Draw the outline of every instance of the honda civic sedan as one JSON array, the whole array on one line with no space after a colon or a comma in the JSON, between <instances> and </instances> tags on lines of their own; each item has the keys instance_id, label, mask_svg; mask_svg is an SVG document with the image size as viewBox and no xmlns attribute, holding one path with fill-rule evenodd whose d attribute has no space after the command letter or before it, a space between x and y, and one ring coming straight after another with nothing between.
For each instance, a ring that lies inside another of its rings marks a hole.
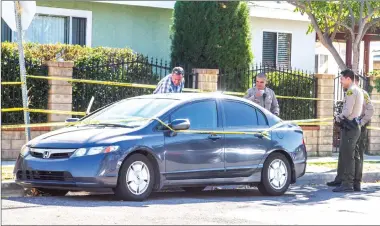
<instances>
[{"instance_id":1,"label":"honda civic sedan","mask_svg":"<svg viewBox=\"0 0 380 226\"><path fill-rule=\"evenodd\" d=\"M72 191L105 188L112 189L118 197L124 200L142 201L150 196L151 192L173 187L181 188L188 192L201 191L208 186L245 185L257 187L262 194L275 196L284 194L291 184L295 183L297 179L305 174L307 157L302 128L294 124L286 123L265 109L246 99L217 93L201 94L180 93L182 94L163 94L139 96L122 100L99 109L80 119L76 123L39 136L24 145L16 162L14 174L16 182L26 188L34 188L41 192L53 195L66 195L68 191Z\"/></svg>"}]
</instances>

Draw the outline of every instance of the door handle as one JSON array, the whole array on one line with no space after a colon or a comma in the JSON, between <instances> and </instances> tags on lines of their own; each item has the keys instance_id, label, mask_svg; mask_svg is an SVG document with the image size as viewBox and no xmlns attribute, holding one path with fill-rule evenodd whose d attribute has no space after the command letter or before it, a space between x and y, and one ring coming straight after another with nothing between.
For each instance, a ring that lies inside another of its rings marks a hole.
<instances>
[{"instance_id":1,"label":"door handle","mask_svg":"<svg viewBox=\"0 0 380 226\"><path fill-rule=\"evenodd\" d=\"M254 134L255 137L262 138L265 136L261 134Z\"/></svg>"},{"instance_id":2,"label":"door handle","mask_svg":"<svg viewBox=\"0 0 380 226\"><path fill-rule=\"evenodd\" d=\"M214 134L212 134L208 136L208 139L214 140L214 141L222 138L221 137L221 136Z\"/></svg>"}]
</instances>

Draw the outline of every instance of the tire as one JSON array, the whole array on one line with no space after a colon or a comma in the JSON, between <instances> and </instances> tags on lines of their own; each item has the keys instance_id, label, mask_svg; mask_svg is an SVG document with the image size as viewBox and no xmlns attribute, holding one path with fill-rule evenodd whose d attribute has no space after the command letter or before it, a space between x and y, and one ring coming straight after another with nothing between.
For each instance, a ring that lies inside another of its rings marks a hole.
<instances>
[{"instance_id":1,"label":"tire","mask_svg":"<svg viewBox=\"0 0 380 226\"><path fill-rule=\"evenodd\" d=\"M143 201L151 194L155 180L154 175L153 165L147 157L141 154L133 154L132 156L128 157L121 167L118 179L118 183L116 188L114 190L116 196L121 199L125 201ZM135 167L137 178L134 173L133 167ZM129 177L129 185L127 182L127 177Z\"/></svg>"},{"instance_id":2,"label":"tire","mask_svg":"<svg viewBox=\"0 0 380 226\"><path fill-rule=\"evenodd\" d=\"M261 181L258 186L259 191L264 195L275 196L280 196L284 194L288 189L290 185L291 179L292 174L290 164L287 158L283 154L279 153L272 153L266 160L264 164L261 177ZM275 168L281 164L281 170L278 175L275 170L270 172L270 170L273 163ZM269 176L274 177L275 180L269 180ZM287 178L280 178L284 173ZM278 180L280 186L275 187L274 183L277 185Z\"/></svg>"},{"instance_id":3,"label":"tire","mask_svg":"<svg viewBox=\"0 0 380 226\"><path fill-rule=\"evenodd\" d=\"M64 196L70 191L66 190L49 189L47 188L37 188L33 189L32 193L37 196L39 195L43 195L58 196Z\"/></svg>"},{"instance_id":4,"label":"tire","mask_svg":"<svg viewBox=\"0 0 380 226\"><path fill-rule=\"evenodd\" d=\"M183 187L181 188L187 192L199 192L203 191L206 187L205 186L203 187Z\"/></svg>"}]
</instances>

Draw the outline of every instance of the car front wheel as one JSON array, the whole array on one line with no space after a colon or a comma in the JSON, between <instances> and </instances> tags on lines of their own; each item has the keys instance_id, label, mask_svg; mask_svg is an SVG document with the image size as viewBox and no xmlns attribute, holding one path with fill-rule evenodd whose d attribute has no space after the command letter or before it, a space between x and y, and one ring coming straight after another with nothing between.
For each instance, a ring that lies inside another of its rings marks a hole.
<instances>
[{"instance_id":1,"label":"car front wheel","mask_svg":"<svg viewBox=\"0 0 380 226\"><path fill-rule=\"evenodd\" d=\"M117 187L114 190L116 196L123 200L130 201L142 201L146 199L151 193L153 189L154 181L154 174L153 167L151 163L147 157L141 154L134 154L127 159L123 164L120 170Z\"/></svg>"},{"instance_id":2,"label":"car front wheel","mask_svg":"<svg viewBox=\"0 0 380 226\"><path fill-rule=\"evenodd\" d=\"M272 153L266 160L263 167L261 181L258 187L259 191L264 195L277 196L283 195L289 187L291 179L291 169L290 164L287 158L283 154L279 153Z\"/></svg>"}]
</instances>

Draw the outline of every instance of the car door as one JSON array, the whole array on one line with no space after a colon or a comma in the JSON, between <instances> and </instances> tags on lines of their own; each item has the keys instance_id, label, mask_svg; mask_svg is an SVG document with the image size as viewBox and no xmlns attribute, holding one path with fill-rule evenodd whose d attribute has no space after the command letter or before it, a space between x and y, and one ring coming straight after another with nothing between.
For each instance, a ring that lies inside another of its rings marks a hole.
<instances>
[{"instance_id":1,"label":"car door","mask_svg":"<svg viewBox=\"0 0 380 226\"><path fill-rule=\"evenodd\" d=\"M226 134L225 137L225 160L226 176L231 177L250 176L259 165L270 144L270 140L264 137L247 134L240 135ZM223 116L223 125L225 131L252 132L261 131L264 129L269 127L266 117L261 111L253 106L241 101L233 100L221 100Z\"/></svg>"},{"instance_id":2,"label":"car door","mask_svg":"<svg viewBox=\"0 0 380 226\"><path fill-rule=\"evenodd\" d=\"M224 159L223 142L224 136L219 134L215 135L208 133L185 133L181 132L177 133L165 132L165 149L166 179L202 179L215 177L224 172ZM171 114L169 121L177 119L187 119L191 122L189 130L218 131L222 131L221 120L218 120L218 113L216 101L213 99L205 100L188 103L180 107Z\"/></svg>"}]
</instances>

